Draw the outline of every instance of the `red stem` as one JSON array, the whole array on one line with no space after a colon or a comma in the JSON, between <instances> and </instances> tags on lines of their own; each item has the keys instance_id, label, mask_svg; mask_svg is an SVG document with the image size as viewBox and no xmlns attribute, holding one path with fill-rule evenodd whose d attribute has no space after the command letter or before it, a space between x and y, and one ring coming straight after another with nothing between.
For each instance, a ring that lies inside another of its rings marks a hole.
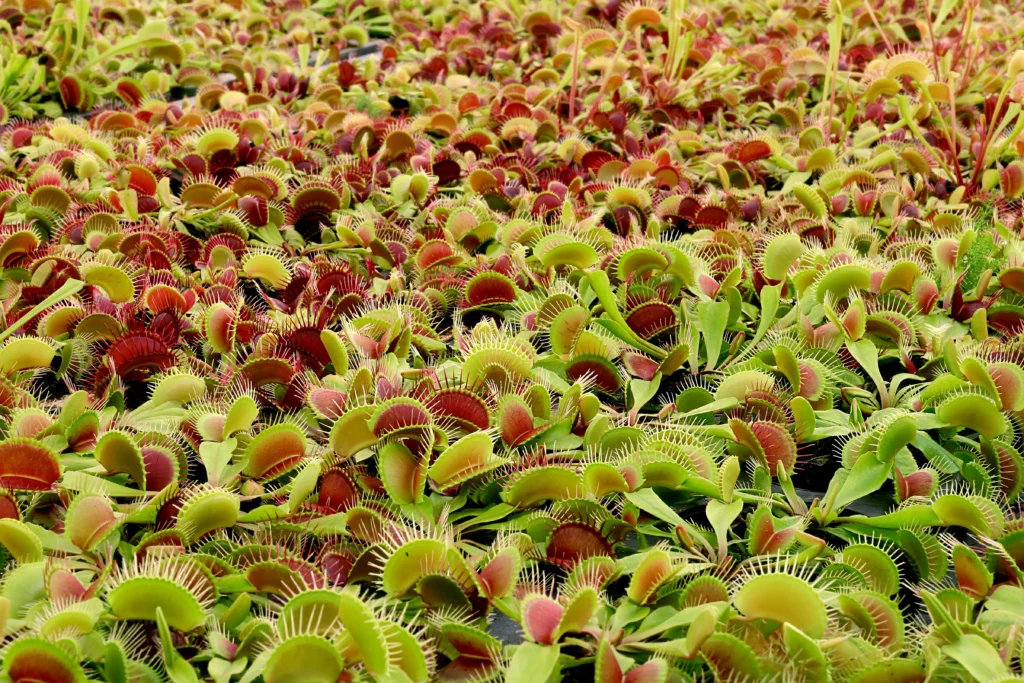
<instances>
[{"instance_id":1,"label":"red stem","mask_svg":"<svg viewBox=\"0 0 1024 683\"><path fill-rule=\"evenodd\" d=\"M979 177L984 169L983 161L987 155L987 151L991 138L990 131L986 130L985 138L983 139L980 151L975 160L975 167L971 177L970 183L967 187L967 192L970 193L976 188Z\"/></svg>"},{"instance_id":2,"label":"red stem","mask_svg":"<svg viewBox=\"0 0 1024 683\"><path fill-rule=\"evenodd\" d=\"M580 42L580 36L577 28L574 44L573 65L573 75L570 95L569 112L569 120L570 124L574 121L575 115L575 104L577 95L578 73L578 65Z\"/></svg>"},{"instance_id":3,"label":"red stem","mask_svg":"<svg viewBox=\"0 0 1024 683\"><path fill-rule=\"evenodd\" d=\"M932 58L934 69L934 74L937 79L939 75L939 66L936 43L932 21L930 7L925 13L930 38L932 47Z\"/></svg>"}]
</instances>

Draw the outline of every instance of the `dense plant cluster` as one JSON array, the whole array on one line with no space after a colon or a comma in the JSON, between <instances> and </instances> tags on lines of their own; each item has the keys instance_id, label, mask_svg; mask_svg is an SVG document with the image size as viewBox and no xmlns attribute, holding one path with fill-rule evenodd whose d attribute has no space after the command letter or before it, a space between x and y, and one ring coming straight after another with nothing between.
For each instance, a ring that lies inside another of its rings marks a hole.
<instances>
[{"instance_id":1,"label":"dense plant cluster","mask_svg":"<svg viewBox=\"0 0 1024 683\"><path fill-rule=\"evenodd\" d=\"M0 646L3 675L13 682L334 683L342 681L852 681L1020 681L1024 646L1024 231L1023 24L1007 2L894 0L798 2L360 0L179 2L4 0L0 7Z\"/></svg>"}]
</instances>

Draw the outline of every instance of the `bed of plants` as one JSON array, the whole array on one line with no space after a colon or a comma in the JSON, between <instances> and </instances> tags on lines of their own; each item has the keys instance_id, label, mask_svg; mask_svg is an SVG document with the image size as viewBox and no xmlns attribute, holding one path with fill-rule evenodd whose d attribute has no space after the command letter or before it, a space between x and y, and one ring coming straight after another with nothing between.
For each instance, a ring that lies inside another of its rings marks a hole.
<instances>
[{"instance_id":1,"label":"bed of plants","mask_svg":"<svg viewBox=\"0 0 1024 683\"><path fill-rule=\"evenodd\" d=\"M1024 24L1007 3L974 0L760 1L295 0L279 1L2 0L0 29L0 672L14 683L299 683L461 681L656 683L667 681L1020 681L1024 642L1024 231L1024 50Z\"/></svg>"}]
</instances>

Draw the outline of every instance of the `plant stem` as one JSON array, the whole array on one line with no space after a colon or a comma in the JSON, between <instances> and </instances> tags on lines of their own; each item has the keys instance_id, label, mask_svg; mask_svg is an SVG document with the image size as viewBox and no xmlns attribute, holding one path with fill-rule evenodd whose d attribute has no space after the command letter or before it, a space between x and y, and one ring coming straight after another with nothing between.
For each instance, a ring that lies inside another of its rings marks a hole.
<instances>
[{"instance_id":1,"label":"plant stem","mask_svg":"<svg viewBox=\"0 0 1024 683\"><path fill-rule=\"evenodd\" d=\"M857 150L870 146L887 135L903 128L907 125L903 120L898 121L888 128L848 148L844 154L849 154Z\"/></svg>"},{"instance_id":2,"label":"plant stem","mask_svg":"<svg viewBox=\"0 0 1024 683\"><path fill-rule=\"evenodd\" d=\"M569 112L569 122L574 121L575 115L575 105L577 96L579 63L579 55L581 39L579 24L575 28L575 35L573 52L572 73L572 81L570 93Z\"/></svg>"},{"instance_id":3,"label":"plant stem","mask_svg":"<svg viewBox=\"0 0 1024 683\"><path fill-rule=\"evenodd\" d=\"M987 156L988 147L992 138L996 131L996 121L999 117L1000 112L1006 95L1013 83L1007 83L1001 90L996 102L993 113L992 120L987 122L985 137L983 139L981 148L976 160L974 170L969 185L969 189L976 187L978 181L986 167L985 160Z\"/></svg>"},{"instance_id":4,"label":"plant stem","mask_svg":"<svg viewBox=\"0 0 1024 683\"><path fill-rule=\"evenodd\" d=\"M973 20L974 6L969 4L967 8L955 51L949 65L950 71L955 70L957 65L964 54L964 48L966 44L965 37L969 35L970 30Z\"/></svg>"},{"instance_id":5,"label":"plant stem","mask_svg":"<svg viewBox=\"0 0 1024 683\"><path fill-rule=\"evenodd\" d=\"M995 156L996 159L1000 158L1003 154L1008 146L1013 143L1022 132L1024 132L1024 115L1020 114L1019 113L1014 127L1011 133L996 151Z\"/></svg>"},{"instance_id":6,"label":"plant stem","mask_svg":"<svg viewBox=\"0 0 1024 683\"><path fill-rule=\"evenodd\" d=\"M674 57L678 40L678 29L677 10L676 6L677 0L669 0L669 5L668 10L669 14L668 23L668 44L665 56L665 61L663 67L663 76L665 80L671 82L671 72L674 62Z\"/></svg>"},{"instance_id":7,"label":"plant stem","mask_svg":"<svg viewBox=\"0 0 1024 683\"><path fill-rule=\"evenodd\" d=\"M907 125L915 139L920 143L935 157L950 180L954 179L955 175L948 166L942 156L926 140L910 114L907 97L903 95L898 95L899 110L904 121Z\"/></svg>"},{"instance_id":8,"label":"plant stem","mask_svg":"<svg viewBox=\"0 0 1024 683\"><path fill-rule=\"evenodd\" d=\"M930 0L926 0L925 9L925 14L932 50L932 59L934 67L934 74L937 79L939 76L939 66L934 28L932 22L932 13Z\"/></svg>"},{"instance_id":9,"label":"plant stem","mask_svg":"<svg viewBox=\"0 0 1024 683\"><path fill-rule=\"evenodd\" d=\"M647 66L645 54L645 50L643 44L643 38L642 27L638 25L634 30L637 53L641 68L641 78L644 86L648 86L647 71Z\"/></svg>"},{"instance_id":10,"label":"plant stem","mask_svg":"<svg viewBox=\"0 0 1024 683\"><path fill-rule=\"evenodd\" d=\"M922 85L921 90L929 104L934 107L938 115L940 126L950 148L953 159L954 169L958 186L963 184L963 179L959 163L955 139L946 124L945 120L940 111L929 90ZM955 120L955 109L951 109L951 117ZM954 105L951 100L951 107ZM952 97L952 88L950 91Z\"/></svg>"},{"instance_id":11,"label":"plant stem","mask_svg":"<svg viewBox=\"0 0 1024 683\"><path fill-rule=\"evenodd\" d=\"M870 1L865 3L865 7L876 29L879 33L886 46L887 52L891 54L895 53L893 46L883 30L871 5Z\"/></svg>"},{"instance_id":12,"label":"plant stem","mask_svg":"<svg viewBox=\"0 0 1024 683\"><path fill-rule=\"evenodd\" d=\"M598 94L588 112L581 125L586 125L595 115L605 93L604 89L611 82L612 72L618 60L622 54L627 40L629 36L628 32L623 32L616 51L606 66L600 84Z\"/></svg>"},{"instance_id":13,"label":"plant stem","mask_svg":"<svg viewBox=\"0 0 1024 683\"><path fill-rule=\"evenodd\" d=\"M17 320L0 334L0 343L13 334L33 318L47 308L66 299L80 291L86 284L80 280L69 279L56 291L44 300L35 306Z\"/></svg>"}]
</instances>

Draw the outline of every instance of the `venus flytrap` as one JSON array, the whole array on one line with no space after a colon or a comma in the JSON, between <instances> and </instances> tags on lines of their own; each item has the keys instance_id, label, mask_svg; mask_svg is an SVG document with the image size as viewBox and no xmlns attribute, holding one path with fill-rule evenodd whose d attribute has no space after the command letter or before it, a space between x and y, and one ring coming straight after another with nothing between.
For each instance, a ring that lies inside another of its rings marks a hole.
<instances>
[{"instance_id":1,"label":"venus flytrap","mask_svg":"<svg viewBox=\"0 0 1024 683\"><path fill-rule=\"evenodd\" d=\"M931 7L924 36L886 5L769 17L758 8L661 4L549 7L518 2L477 12L460 2L433 7L422 23L401 6L319 4L305 14L288 7L163 17L159 8L90 9L79 1L4 32L5 46L38 45L55 65L12 56L4 70L1 144L12 161L0 186L0 291L6 328L0 335L0 543L11 560L1 582L7 676L111 680L532 680L575 676L600 681L763 680L983 679L1019 675L1011 591L1021 577L1019 412L1023 405L1017 198L1024 176L1010 156L1023 123L1014 97L1019 58L989 54L999 12L980 5ZM331 63L338 47L397 32L372 66ZM495 610L521 625L519 643L488 634ZM35 122L18 117L66 106L83 115ZM145 628L159 633L162 656L141 644ZM961 181L963 153L977 157L971 182ZM894 599L901 589L918 594L921 604Z\"/></svg>"}]
</instances>

